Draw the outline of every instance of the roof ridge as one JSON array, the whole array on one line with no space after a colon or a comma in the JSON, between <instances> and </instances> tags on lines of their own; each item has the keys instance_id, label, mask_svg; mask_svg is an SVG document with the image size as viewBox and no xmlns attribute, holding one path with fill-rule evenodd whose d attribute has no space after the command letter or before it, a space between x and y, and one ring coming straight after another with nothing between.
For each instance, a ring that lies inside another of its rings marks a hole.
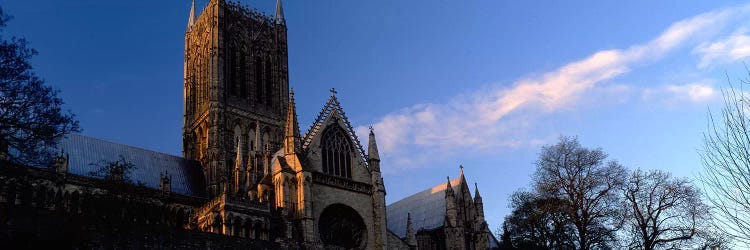
<instances>
[{"instance_id":1,"label":"roof ridge","mask_svg":"<svg viewBox=\"0 0 750 250\"><path fill-rule=\"evenodd\" d=\"M433 189L439 188L438 189L434 191L439 191L445 190L447 182L441 182L441 183L412 194L399 200L385 206L390 206L406 200L413 197L418 196L418 195L428 191L433 191ZM455 184L460 184L460 177L455 178L450 180L453 190L457 189L459 185L453 185L454 182L458 182Z\"/></svg>"},{"instance_id":2,"label":"roof ridge","mask_svg":"<svg viewBox=\"0 0 750 250\"><path fill-rule=\"evenodd\" d=\"M173 192L193 196L204 197L205 186L203 173L200 162L173 155L124 144L78 134L69 134L57 141L55 146L56 150L63 150L70 155L68 173L74 175L92 177L91 172L101 168L100 164L118 160L119 157L123 157L135 166L130 173L130 177L134 183L142 183L149 188L158 189L160 184L158 177L166 171L173 177L171 183ZM92 178L101 178L96 176Z\"/></svg>"},{"instance_id":3,"label":"roof ridge","mask_svg":"<svg viewBox=\"0 0 750 250\"><path fill-rule=\"evenodd\" d=\"M185 158L181 156L171 154L157 151L148 149L142 147L130 145L122 143L107 140L90 136L74 133L69 133L71 134L65 135L65 137L73 135L73 136L77 136L90 139L95 140L102 142L119 145L131 148L140 150L147 151L163 155L182 159L190 161L192 161L192 160Z\"/></svg>"}]
</instances>

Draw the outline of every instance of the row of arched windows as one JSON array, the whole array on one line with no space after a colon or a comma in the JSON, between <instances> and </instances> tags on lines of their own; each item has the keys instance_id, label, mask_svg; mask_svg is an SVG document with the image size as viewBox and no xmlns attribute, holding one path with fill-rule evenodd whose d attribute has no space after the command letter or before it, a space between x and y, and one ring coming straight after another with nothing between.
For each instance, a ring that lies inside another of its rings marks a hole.
<instances>
[{"instance_id":1,"label":"row of arched windows","mask_svg":"<svg viewBox=\"0 0 750 250\"><path fill-rule=\"evenodd\" d=\"M97 195L81 190L66 190L57 188L53 185L47 185L40 183L34 184L5 179L0 179L0 206L6 210L24 211L27 213L37 211L42 211L42 216L53 211L64 217L80 217L97 218L97 220L104 220L108 222L145 224L169 226L179 228L184 228L188 225L190 216L192 210L184 207L179 207L140 201L114 195ZM0 214L0 219L7 219L6 214Z\"/></svg>"},{"instance_id":2,"label":"row of arched windows","mask_svg":"<svg viewBox=\"0 0 750 250\"><path fill-rule=\"evenodd\" d=\"M227 81L229 85L229 91L230 95L246 99L253 99L256 103L271 106L273 103L273 98L277 91L276 90L274 72L274 64L270 57L264 59L258 55L252 58L252 67L247 62L248 56L244 51L230 48L227 71ZM247 91L253 89L255 91ZM250 88L252 85L255 88ZM250 79L253 80L251 84Z\"/></svg>"},{"instance_id":3,"label":"row of arched windows","mask_svg":"<svg viewBox=\"0 0 750 250\"><path fill-rule=\"evenodd\" d=\"M214 215L210 230L207 230L210 228L204 228L203 231L210 231L214 233L223 234L231 236L253 239L268 240L270 226L268 222L255 219L229 218L226 226L222 221L222 218L219 214ZM226 227L226 231L222 230L225 225Z\"/></svg>"}]
</instances>

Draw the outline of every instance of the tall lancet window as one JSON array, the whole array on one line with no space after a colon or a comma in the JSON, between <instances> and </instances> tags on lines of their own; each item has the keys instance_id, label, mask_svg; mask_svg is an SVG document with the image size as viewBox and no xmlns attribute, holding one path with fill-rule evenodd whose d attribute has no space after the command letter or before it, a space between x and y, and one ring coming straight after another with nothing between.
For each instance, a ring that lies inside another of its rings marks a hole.
<instances>
[{"instance_id":1,"label":"tall lancet window","mask_svg":"<svg viewBox=\"0 0 750 250\"><path fill-rule=\"evenodd\" d=\"M246 98L247 96L247 73L246 56L247 56L244 50L245 49L241 49L239 53L239 57L237 61L238 65L237 68L238 72L236 77L237 79L237 85L239 85L239 94L238 96L242 98Z\"/></svg>"},{"instance_id":2,"label":"tall lancet window","mask_svg":"<svg viewBox=\"0 0 750 250\"><path fill-rule=\"evenodd\" d=\"M265 65L265 70L264 74L265 78L264 83L265 84L264 89L265 104L269 107L273 107L274 89L274 83L273 64L270 57L266 60Z\"/></svg>"},{"instance_id":3,"label":"tall lancet window","mask_svg":"<svg viewBox=\"0 0 750 250\"><path fill-rule=\"evenodd\" d=\"M264 99L263 96L263 62L260 57L255 57L254 61L253 61L255 68L254 72L255 97L256 103L263 104Z\"/></svg>"},{"instance_id":4,"label":"tall lancet window","mask_svg":"<svg viewBox=\"0 0 750 250\"><path fill-rule=\"evenodd\" d=\"M229 50L229 64L227 68L227 77L230 87L230 94L234 96L238 96L239 88L239 73L238 75L239 70L238 53L234 47ZM237 45L232 45L235 46Z\"/></svg>"},{"instance_id":5,"label":"tall lancet window","mask_svg":"<svg viewBox=\"0 0 750 250\"><path fill-rule=\"evenodd\" d=\"M353 152L352 144L349 140L346 132L339 126L335 125L331 125L324 131L321 143L322 153L323 171L327 174L349 178L351 178L351 152Z\"/></svg>"}]
</instances>

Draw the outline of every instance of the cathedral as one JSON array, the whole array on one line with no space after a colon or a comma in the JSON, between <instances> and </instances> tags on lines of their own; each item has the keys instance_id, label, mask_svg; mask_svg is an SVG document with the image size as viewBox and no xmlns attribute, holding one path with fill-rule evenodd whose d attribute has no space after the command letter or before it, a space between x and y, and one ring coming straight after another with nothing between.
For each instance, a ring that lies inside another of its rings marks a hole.
<instances>
[{"instance_id":1,"label":"cathedral","mask_svg":"<svg viewBox=\"0 0 750 250\"><path fill-rule=\"evenodd\" d=\"M0 160L0 244L22 248L37 248L51 242L62 248L196 249L494 249L499 245L485 221L482 200L476 184L473 196L461 166L458 176L387 206L375 131L370 129L365 151L333 90L310 127L302 134L298 123L294 91L289 88L287 42L287 27L281 0L276 1L275 15L270 16L238 3L210 0L198 14L193 1L185 31L183 156L179 157L75 134L68 135L58 143L54 159L48 168L27 167Z\"/></svg>"}]
</instances>

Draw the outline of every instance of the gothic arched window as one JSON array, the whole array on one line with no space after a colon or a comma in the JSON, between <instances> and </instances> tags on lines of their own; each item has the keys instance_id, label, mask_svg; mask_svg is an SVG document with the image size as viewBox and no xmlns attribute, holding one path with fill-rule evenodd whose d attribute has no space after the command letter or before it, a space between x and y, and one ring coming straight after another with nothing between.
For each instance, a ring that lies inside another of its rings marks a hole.
<instances>
[{"instance_id":1,"label":"gothic arched window","mask_svg":"<svg viewBox=\"0 0 750 250\"><path fill-rule=\"evenodd\" d=\"M265 94L264 92L265 98L265 102L267 106L273 106L274 87L273 76L273 66L272 62L270 58L268 58L265 63L265 74L264 72L265 78L264 86Z\"/></svg>"},{"instance_id":2,"label":"gothic arched window","mask_svg":"<svg viewBox=\"0 0 750 250\"><path fill-rule=\"evenodd\" d=\"M237 96L239 88L238 75L239 67L237 50L234 48L229 49L229 60L228 67L226 67L227 77L230 89L230 95Z\"/></svg>"},{"instance_id":3,"label":"gothic arched window","mask_svg":"<svg viewBox=\"0 0 750 250\"><path fill-rule=\"evenodd\" d=\"M254 61L253 61L255 68L254 73L255 95L255 99L257 103L262 104L264 100L263 97L263 62L260 57L255 57Z\"/></svg>"},{"instance_id":4,"label":"gothic arched window","mask_svg":"<svg viewBox=\"0 0 750 250\"><path fill-rule=\"evenodd\" d=\"M351 153L353 150L352 145L345 131L339 126L335 125L331 125L323 132L321 143L322 160L324 173L342 177L351 178Z\"/></svg>"},{"instance_id":5,"label":"gothic arched window","mask_svg":"<svg viewBox=\"0 0 750 250\"><path fill-rule=\"evenodd\" d=\"M241 49L239 53L238 65L237 70L238 68L237 81L237 85L239 85L239 92L238 96L242 98L246 98L247 88L247 84L246 77L247 73L246 66L247 68L246 61L246 55L245 51Z\"/></svg>"}]
</instances>

